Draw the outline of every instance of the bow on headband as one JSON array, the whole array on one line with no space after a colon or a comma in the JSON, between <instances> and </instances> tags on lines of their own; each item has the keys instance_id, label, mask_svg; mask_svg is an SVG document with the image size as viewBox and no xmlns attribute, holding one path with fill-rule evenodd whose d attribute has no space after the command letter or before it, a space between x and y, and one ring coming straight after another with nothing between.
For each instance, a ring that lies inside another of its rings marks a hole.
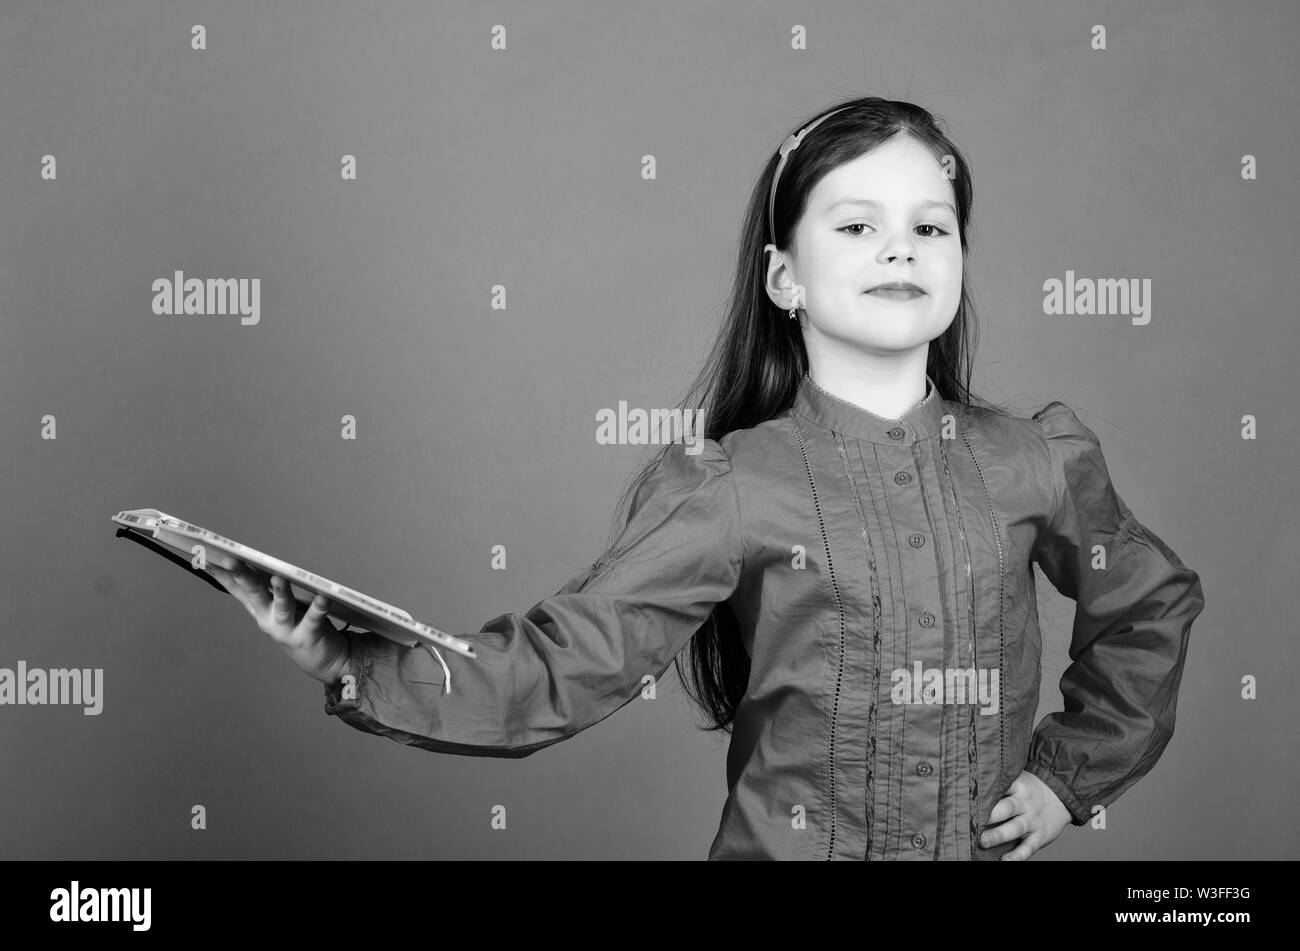
<instances>
[{"instance_id":1,"label":"bow on headband","mask_svg":"<svg viewBox=\"0 0 1300 951\"><path fill-rule=\"evenodd\" d=\"M773 178L769 196L768 213L769 234L771 239L771 247L775 248L775 234L774 207L777 184L790 152L799 146L807 135L820 124L834 115L849 107L843 107L824 115L814 121L804 128L786 138L779 149L779 159Z\"/></svg>"}]
</instances>

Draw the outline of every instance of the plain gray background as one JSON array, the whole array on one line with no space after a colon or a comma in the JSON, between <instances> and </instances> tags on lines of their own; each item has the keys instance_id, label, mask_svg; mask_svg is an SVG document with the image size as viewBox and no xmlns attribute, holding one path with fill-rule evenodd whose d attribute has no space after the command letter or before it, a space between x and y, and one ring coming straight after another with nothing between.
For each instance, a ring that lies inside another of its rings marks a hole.
<instances>
[{"instance_id":1,"label":"plain gray background","mask_svg":"<svg viewBox=\"0 0 1300 951\"><path fill-rule=\"evenodd\" d=\"M1193 627L1174 738L1155 770L1111 807L1106 832L1071 828L1035 858L1296 858L1296 506L1296 418L1287 400L1300 333L1290 286L1296 265L1297 7L1289 2L562 3L237 2L0 3L0 356L3 526L0 666L104 668L104 713L87 718L78 707L0 707L0 855L11 858L705 857L726 798L723 737L699 732L677 679L582 734L520 761L438 755L363 734L324 714L322 686L301 673L234 601L113 533L112 513L148 505L199 523L389 601L442 628L466 632L545 598L599 554L619 490L647 449L595 443L597 408L671 406L700 365L729 287L742 208L761 166L802 119L847 94L910 99L941 115L974 167L973 288L982 331L976 390L1025 414L1061 398L1099 435L1117 488L1139 517L1201 575L1208 606ZM1042 283L1070 269L1080 276L1151 278L1152 322L1044 317ZM186 276L262 278L261 322L152 315L153 279ZM1073 604L1046 587L1043 714L1057 708ZM357 155L359 181L340 180L342 155ZM1090 50L1092 24L1106 24L1109 50ZM341 415L358 417L359 439L339 439ZM1241 700L1241 676L1259 677L1259 700ZM1240 160L1257 155L1259 181L1241 181ZM190 830L192 804L207 806L208 830ZM791 25L807 27L809 49L790 50ZM508 287L508 310L489 308L492 285ZM489 828L492 805L508 807L508 830ZM40 179L42 155L57 156L58 181ZM1258 417L1258 440L1240 438L1242 415ZM508 570L490 570L494 544L507 546ZM507 27L508 50L490 49L492 25ZM207 26L207 50L189 48L194 23ZM39 438L43 415L57 417L57 441ZM657 157L657 180L641 180L642 155Z\"/></svg>"}]
</instances>

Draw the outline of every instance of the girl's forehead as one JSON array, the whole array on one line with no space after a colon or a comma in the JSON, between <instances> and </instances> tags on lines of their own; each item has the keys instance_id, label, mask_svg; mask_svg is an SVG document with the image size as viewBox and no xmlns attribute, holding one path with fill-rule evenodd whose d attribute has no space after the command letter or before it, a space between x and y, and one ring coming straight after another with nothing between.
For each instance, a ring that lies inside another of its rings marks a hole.
<instances>
[{"instance_id":1,"label":"girl's forehead","mask_svg":"<svg viewBox=\"0 0 1300 951\"><path fill-rule=\"evenodd\" d=\"M910 207L916 203L930 201L951 205L954 193L951 181L929 151L918 145L918 150L909 151L905 154L884 152L885 147L844 163L828 172L816 183L810 195L809 206L818 211L832 211L842 206L850 210L869 210L900 204Z\"/></svg>"},{"instance_id":2,"label":"girl's forehead","mask_svg":"<svg viewBox=\"0 0 1300 951\"><path fill-rule=\"evenodd\" d=\"M924 182L940 179L947 179L940 164L928 148L909 137L904 139L892 139L870 151L840 164L832 169L822 178L817 187L825 185L841 186L859 183L868 184L872 181L884 178L891 180Z\"/></svg>"}]
</instances>

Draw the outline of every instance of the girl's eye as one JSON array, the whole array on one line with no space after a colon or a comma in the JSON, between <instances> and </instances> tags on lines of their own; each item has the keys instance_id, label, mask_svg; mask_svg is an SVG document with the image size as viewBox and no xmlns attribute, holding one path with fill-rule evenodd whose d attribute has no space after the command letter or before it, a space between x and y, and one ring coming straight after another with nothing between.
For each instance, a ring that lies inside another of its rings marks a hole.
<instances>
[{"instance_id":1,"label":"girl's eye","mask_svg":"<svg viewBox=\"0 0 1300 951\"><path fill-rule=\"evenodd\" d=\"M920 228L928 228L933 229L940 235L947 235L949 232L936 225L930 224L923 224L918 226ZM844 232L851 228L860 228L869 227L864 223L854 223L837 230ZM852 236L859 236L861 232L854 232ZM927 237L931 237L935 235L924 235Z\"/></svg>"}]
</instances>

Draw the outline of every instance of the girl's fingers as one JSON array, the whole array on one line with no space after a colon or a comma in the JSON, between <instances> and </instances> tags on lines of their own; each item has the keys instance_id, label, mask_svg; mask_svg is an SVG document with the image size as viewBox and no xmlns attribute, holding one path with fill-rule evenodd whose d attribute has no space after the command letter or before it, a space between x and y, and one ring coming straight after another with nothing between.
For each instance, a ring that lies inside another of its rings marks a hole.
<instances>
[{"instance_id":1,"label":"girl's fingers","mask_svg":"<svg viewBox=\"0 0 1300 951\"><path fill-rule=\"evenodd\" d=\"M1009 818L1014 815L1019 811L1015 799L1010 796L1006 796L997 802L990 814L989 823L995 824Z\"/></svg>"},{"instance_id":2,"label":"girl's fingers","mask_svg":"<svg viewBox=\"0 0 1300 951\"><path fill-rule=\"evenodd\" d=\"M1027 819L1021 815L1011 818L994 828L988 829L981 835L980 844L986 848L1019 838L1028 830Z\"/></svg>"},{"instance_id":3,"label":"girl's fingers","mask_svg":"<svg viewBox=\"0 0 1300 951\"><path fill-rule=\"evenodd\" d=\"M233 578L227 570L212 562L209 562L206 569L231 595L251 613L255 613L256 609L251 605L245 591Z\"/></svg>"},{"instance_id":4,"label":"girl's fingers","mask_svg":"<svg viewBox=\"0 0 1300 951\"><path fill-rule=\"evenodd\" d=\"M209 560L207 569L217 581L249 610L265 630L271 625L280 630L279 636L283 636L283 629L288 628L312 631L320 629L338 631L326 618L332 605L325 595L316 595L304 611L297 600L288 581L282 576L257 571L239 559L223 553ZM269 613L270 622L268 626L265 616Z\"/></svg>"},{"instance_id":5,"label":"girl's fingers","mask_svg":"<svg viewBox=\"0 0 1300 951\"><path fill-rule=\"evenodd\" d=\"M224 568L210 561L206 567L206 569L227 591L233 595L235 594L235 585L228 573Z\"/></svg>"},{"instance_id":6,"label":"girl's fingers","mask_svg":"<svg viewBox=\"0 0 1300 951\"><path fill-rule=\"evenodd\" d=\"M257 579L249 566L240 560L224 553L219 553L209 559L205 569L262 625L262 619L271 603L271 595Z\"/></svg>"},{"instance_id":7,"label":"girl's fingers","mask_svg":"<svg viewBox=\"0 0 1300 951\"><path fill-rule=\"evenodd\" d=\"M230 574L248 598L250 603L258 609L264 611L270 606L272 599L265 574L256 571L246 563L241 560L227 556L226 560Z\"/></svg>"},{"instance_id":8,"label":"girl's fingers","mask_svg":"<svg viewBox=\"0 0 1300 951\"><path fill-rule=\"evenodd\" d=\"M329 600L323 595L317 594L308 607L300 623L309 629L317 625L324 627L332 627L326 619L329 608Z\"/></svg>"},{"instance_id":9,"label":"girl's fingers","mask_svg":"<svg viewBox=\"0 0 1300 951\"><path fill-rule=\"evenodd\" d=\"M1027 860L1037 849L1037 837L1031 833L1023 838L1017 847L1001 856L1000 861L1020 861Z\"/></svg>"},{"instance_id":10,"label":"girl's fingers","mask_svg":"<svg viewBox=\"0 0 1300 951\"><path fill-rule=\"evenodd\" d=\"M206 569L226 590L238 600L244 603L243 589L232 577L229 571L213 562L209 562Z\"/></svg>"},{"instance_id":11,"label":"girl's fingers","mask_svg":"<svg viewBox=\"0 0 1300 951\"><path fill-rule=\"evenodd\" d=\"M298 607L298 603L292 593L290 585L284 578L278 575L271 575L271 586L273 594L273 610L272 615L275 622L281 625L294 625Z\"/></svg>"}]
</instances>

